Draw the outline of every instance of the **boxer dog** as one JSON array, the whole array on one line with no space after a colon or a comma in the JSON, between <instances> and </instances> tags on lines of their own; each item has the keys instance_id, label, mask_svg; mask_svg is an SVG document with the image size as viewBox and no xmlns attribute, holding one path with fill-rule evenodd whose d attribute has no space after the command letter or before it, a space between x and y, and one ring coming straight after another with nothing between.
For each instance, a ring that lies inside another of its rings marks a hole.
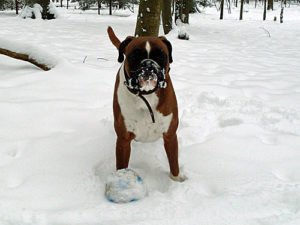
<instances>
[{"instance_id":1,"label":"boxer dog","mask_svg":"<svg viewBox=\"0 0 300 225\"><path fill-rule=\"evenodd\" d=\"M132 140L143 142L151 142L163 137L165 151L166 151L170 169L170 176L173 180L181 182L186 178L179 173L178 154L178 143L176 131L179 123L177 101L169 73L170 69L169 65L172 63L172 47L170 42L164 37L138 37L128 36L122 43L116 36L112 28L108 27L107 31L110 39L113 44L119 51L118 62L122 64L117 74L115 85L113 102L114 126L117 137L116 146L116 165L117 169L128 168Z\"/></svg>"}]
</instances>

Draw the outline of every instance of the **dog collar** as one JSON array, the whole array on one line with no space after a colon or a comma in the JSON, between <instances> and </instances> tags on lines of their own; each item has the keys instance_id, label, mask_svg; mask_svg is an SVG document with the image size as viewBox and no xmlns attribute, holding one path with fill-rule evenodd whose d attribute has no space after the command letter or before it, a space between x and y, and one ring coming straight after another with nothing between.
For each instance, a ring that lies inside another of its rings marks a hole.
<instances>
[{"instance_id":1,"label":"dog collar","mask_svg":"<svg viewBox=\"0 0 300 225\"><path fill-rule=\"evenodd\" d=\"M147 100L143 95L148 95L154 93L157 89L162 88L166 88L167 86L167 84L165 80L165 72L163 68L163 78L162 80L158 80L156 87L152 90L150 91L141 91L136 80L133 79L137 79L136 77L134 78L129 77L123 65L122 67L125 79L124 84L131 93L139 97L143 100L146 105L148 109L153 123L155 123L155 119L153 111L151 107L151 106ZM134 82L134 84L133 85L133 80Z\"/></svg>"}]
</instances>

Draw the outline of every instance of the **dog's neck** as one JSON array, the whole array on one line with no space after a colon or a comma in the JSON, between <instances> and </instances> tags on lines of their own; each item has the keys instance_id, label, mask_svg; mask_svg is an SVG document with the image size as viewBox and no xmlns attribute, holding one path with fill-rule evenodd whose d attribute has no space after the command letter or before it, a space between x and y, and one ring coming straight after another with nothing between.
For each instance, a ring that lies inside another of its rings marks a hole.
<instances>
[{"instance_id":1,"label":"dog's neck","mask_svg":"<svg viewBox=\"0 0 300 225\"><path fill-rule=\"evenodd\" d=\"M154 114L152 109L151 104L141 92L137 91L134 90L128 87L128 76L125 69L124 63L122 63L120 70L120 77L121 85L123 80L124 85L126 86L128 91L134 95L138 96L141 100L142 99L145 104L146 105L151 117L153 123L157 122L155 120ZM152 91L147 93L147 95L150 95L155 94L156 91L158 91L158 88L156 88Z\"/></svg>"}]
</instances>

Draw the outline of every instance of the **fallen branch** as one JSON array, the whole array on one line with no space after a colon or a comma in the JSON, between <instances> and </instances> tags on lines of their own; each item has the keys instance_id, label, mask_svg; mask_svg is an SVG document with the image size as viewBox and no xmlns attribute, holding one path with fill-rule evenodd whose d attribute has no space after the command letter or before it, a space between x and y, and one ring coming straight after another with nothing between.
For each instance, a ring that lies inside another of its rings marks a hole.
<instances>
[{"instance_id":1,"label":"fallen branch","mask_svg":"<svg viewBox=\"0 0 300 225\"><path fill-rule=\"evenodd\" d=\"M264 30L266 34L267 32L269 38L270 36L271 38L271 35L269 31L263 27L260 27L260 29Z\"/></svg>"},{"instance_id":2,"label":"fallen branch","mask_svg":"<svg viewBox=\"0 0 300 225\"><path fill-rule=\"evenodd\" d=\"M26 61L33 64L42 69L46 71L50 70L51 68L48 66L47 65L38 63L37 61L29 57L29 55L20 53L13 52L2 48L0 48L0 54L2 54L16 59Z\"/></svg>"},{"instance_id":3,"label":"fallen branch","mask_svg":"<svg viewBox=\"0 0 300 225\"><path fill-rule=\"evenodd\" d=\"M9 57L28 62L40 68L45 71L48 71L53 68L57 65L59 60L55 57L47 52L39 48L37 48L31 45L15 42L13 42L6 40L0 38L0 54L5 55Z\"/></svg>"}]
</instances>

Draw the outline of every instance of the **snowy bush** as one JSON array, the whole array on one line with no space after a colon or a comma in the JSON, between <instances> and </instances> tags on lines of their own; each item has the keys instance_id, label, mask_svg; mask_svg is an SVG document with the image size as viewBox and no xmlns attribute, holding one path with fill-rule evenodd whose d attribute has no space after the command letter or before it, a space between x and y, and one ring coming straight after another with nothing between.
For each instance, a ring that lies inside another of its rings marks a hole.
<instances>
[{"instance_id":1,"label":"snowy bush","mask_svg":"<svg viewBox=\"0 0 300 225\"><path fill-rule=\"evenodd\" d=\"M13 0L0 0L0 10L11 9L13 8L15 3L14 2Z\"/></svg>"},{"instance_id":2,"label":"snowy bush","mask_svg":"<svg viewBox=\"0 0 300 225\"><path fill-rule=\"evenodd\" d=\"M38 4L34 4L32 11L33 10L34 17L37 19L41 19L42 18L42 14L41 14L43 10L41 6Z\"/></svg>"},{"instance_id":3,"label":"snowy bush","mask_svg":"<svg viewBox=\"0 0 300 225\"><path fill-rule=\"evenodd\" d=\"M32 8L29 6L25 6L22 11L20 15L20 17L24 19L29 18L36 19L40 19L42 18L42 14L41 14L43 10L41 6L38 4L34 4L33 8Z\"/></svg>"},{"instance_id":4,"label":"snowy bush","mask_svg":"<svg viewBox=\"0 0 300 225\"><path fill-rule=\"evenodd\" d=\"M48 12L51 16L52 14L54 18L58 18L59 16L58 10L57 10L55 5L54 5L52 1L50 1Z\"/></svg>"},{"instance_id":5,"label":"snowy bush","mask_svg":"<svg viewBox=\"0 0 300 225\"><path fill-rule=\"evenodd\" d=\"M20 16L20 17L24 19L29 18L34 18L33 10L34 9L28 6L25 6L22 10Z\"/></svg>"},{"instance_id":6,"label":"snowy bush","mask_svg":"<svg viewBox=\"0 0 300 225\"><path fill-rule=\"evenodd\" d=\"M28 6L28 5L23 8L21 13L20 16L20 17L24 19L27 18L38 19L42 19L42 16L43 10L42 6L36 3L36 4L33 5L33 7ZM54 4L53 4L51 0L50 2L47 13L47 19L54 19L59 17L58 11L57 10Z\"/></svg>"}]
</instances>

